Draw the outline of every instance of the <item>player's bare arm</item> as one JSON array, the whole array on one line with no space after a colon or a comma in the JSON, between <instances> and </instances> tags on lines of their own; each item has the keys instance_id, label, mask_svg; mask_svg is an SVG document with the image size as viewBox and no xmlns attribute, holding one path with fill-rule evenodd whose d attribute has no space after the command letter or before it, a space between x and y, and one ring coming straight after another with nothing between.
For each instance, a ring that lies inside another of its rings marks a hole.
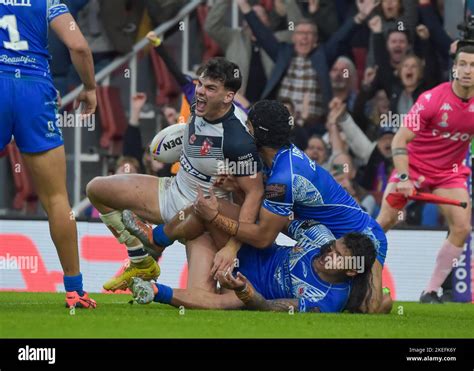
<instances>
[{"instance_id":1,"label":"player's bare arm","mask_svg":"<svg viewBox=\"0 0 474 371\"><path fill-rule=\"evenodd\" d=\"M219 271L217 275L221 287L234 291L236 296L244 303L247 309L265 311L272 311L287 312L293 310L298 309L299 301L298 299L290 299L290 298L267 300L259 293L256 290L244 275L239 272L237 273L237 277L233 277L231 273Z\"/></svg>"},{"instance_id":2,"label":"player's bare arm","mask_svg":"<svg viewBox=\"0 0 474 371\"><path fill-rule=\"evenodd\" d=\"M219 213L216 206L211 205L213 199L206 199L199 195L195 203L195 209L198 215L218 228L228 234L243 242L250 244L258 248L264 248L268 246L274 241L278 234L287 224L288 218L286 217L274 214L264 208L260 208L258 224L242 222L236 220L225 216Z\"/></svg>"},{"instance_id":3,"label":"player's bare arm","mask_svg":"<svg viewBox=\"0 0 474 371\"><path fill-rule=\"evenodd\" d=\"M409 162L408 157L407 144L415 138L416 134L411 130L405 127L401 127L395 136L392 143L392 153L394 165L400 178L400 181L397 185L397 190L403 193L407 196L413 194L414 186L412 180L408 179Z\"/></svg>"},{"instance_id":4,"label":"player's bare arm","mask_svg":"<svg viewBox=\"0 0 474 371\"><path fill-rule=\"evenodd\" d=\"M84 103L82 113L86 115L95 113L97 103L95 91L96 87L93 58L92 53L83 35L73 17L68 13L57 17L52 21L50 25L59 38L66 46L69 50L72 62L84 85L84 91L78 96L78 101Z\"/></svg>"}]
</instances>

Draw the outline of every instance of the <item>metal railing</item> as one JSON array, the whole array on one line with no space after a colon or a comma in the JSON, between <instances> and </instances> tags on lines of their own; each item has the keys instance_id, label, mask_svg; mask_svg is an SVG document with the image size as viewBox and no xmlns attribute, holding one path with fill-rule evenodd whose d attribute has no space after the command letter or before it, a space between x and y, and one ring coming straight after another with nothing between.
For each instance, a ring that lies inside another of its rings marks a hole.
<instances>
[{"instance_id":1,"label":"metal railing","mask_svg":"<svg viewBox=\"0 0 474 371\"><path fill-rule=\"evenodd\" d=\"M133 50L126 55L116 59L103 69L96 74L95 79L98 84L108 80L111 74L123 65L128 63L130 72L130 104L133 96L137 90L137 54L145 48L149 44L147 39L145 38L133 46ZM188 72L189 54L189 15L203 2L200 0L193 0L179 11L175 17L162 24L154 30L158 35L162 35L172 28L180 21L184 21L184 28L182 32L183 41L182 44L182 71ZM94 155L83 153L81 149L82 143L82 133L80 125L75 125L74 138L74 181L73 204L78 206L81 201L81 164L84 162L95 162L99 161L99 155ZM76 88L63 98L61 108L64 108L75 100L83 89L83 85Z\"/></svg>"}]
</instances>

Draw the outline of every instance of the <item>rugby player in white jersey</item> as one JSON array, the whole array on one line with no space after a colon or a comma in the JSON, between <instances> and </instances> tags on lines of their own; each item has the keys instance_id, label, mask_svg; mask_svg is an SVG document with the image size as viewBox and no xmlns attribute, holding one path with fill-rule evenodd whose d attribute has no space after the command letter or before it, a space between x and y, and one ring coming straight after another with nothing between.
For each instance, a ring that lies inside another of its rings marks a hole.
<instances>
[{"instance_id":1,"label":"rugby player in white jersey","mask_svg":"<svg viewBox=\"0 0 474 371\"><path fill-rule=\"evenodd\" d=\"M126 174L94 178L87 186L87 194L92 204L99 210L101 219L119 241L126 245L131 264L118 276L111 279L104 284L104 289L113 291L125 289L131 281L132 277L140 277L146 280L156 279L160 273L159 266L147 252L140 241L126 230L122 220L122 210L129 209L142 218L156 224L166 223L181 210L196 199L198 186L202 189L205 195L209 195L209 190L224 169L239 169L238 173L233 173L245 194L239 217L241 221L252 223L256 220L264 193L260 161L255 143L245 124L246 116L233 102L234 97L241 85L242 77L238 66L224 58L213 58L202 67L196 88L196 99L192 106L192 114L183 136L183 149L180 160L181 166L175 178L160 178L148 175ZM198 243L200 239L210 238L208 234L186 243L189 266L194 268L188 272L188 287L197 287L209 290L215 289L215 282L209 274L210 266L201 249L198 256L192 254L192 245ZM216 197L230 199L232 193L216 189ZM166 239L166 235L158 230L158 239L162 238ZM214 257L215 251L210 249L208 253Z\"/></svg>"}]
</instances>

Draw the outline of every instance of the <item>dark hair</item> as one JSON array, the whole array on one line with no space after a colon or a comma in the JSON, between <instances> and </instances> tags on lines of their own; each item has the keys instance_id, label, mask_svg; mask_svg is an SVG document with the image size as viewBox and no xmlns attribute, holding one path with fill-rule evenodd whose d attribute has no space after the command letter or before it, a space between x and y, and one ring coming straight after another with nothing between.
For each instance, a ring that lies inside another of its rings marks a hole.
<instances>
[{"instance_id":1,"label":"dark hair","mask_svg":"<svg viewBox=\"0 0 474 371\"><path fill-rule=\"evenodd\" d=\"M302 18L296 22L295 28L300 25L307 24L308 24L314 27L314 33L317 37L319 31L318 26L312 19L308 18Z\"/></svg>"},{"instance_id":2,"label":"dark hair","mask_svg":"<svg viewBox=\"0 0 474 371\"><path fill-rule=\"evenodd\" d=\"M209 60L206 64L199 68L198 73L199 75L203 74L203 76L208 78L222 82L224 86L224 88L233 92L237 92L240 88L242 84L242 75L238 65L222 57L216 57Z\"/></svg>"},{"instance_id":3,"label":"dark hair","mask_svg":"<svg viewBox=\"0 0 474 371\"><path fill-rule=\"evenodd\" d=\"M362 313L361 307L364 302L368 303L372 295L371 289L372 267L376 258L376 250L373 241L366 235L359 233L349 233L343 236L343 240L346 247L352 252L352 256L359 256L363 258L363 272L357 274L353 279L351 291L349 299L345 309L352 313Z\"/></svg>"},{"instance_id":4,"label":"dark hair","mask_svg":"<svg viewBox=\"0 0 474 371\"><path fill-rule=\"evenodd\" d=\"M248 118L252 124L254 131L254 136L257 146L260 147L264 146L276 149L290 145L290 136L292 128L292 124L291 117L287 108L281 103L277 101L263 100L254 104L250 109L248 114Z\"/></svg>"},{"instance_id":5,"label":"dark hair","mask_svg":"<svg viewBox=\"0 0 474 371\"><path fill-rule=\"evenodd\" d=\"M460 53L463 53L474 54L474 45L465 45L461 47L456 51L455 58L455 62L457 62L458 58Z\"/></svg>"},{"instance_id":6,"label":"dark hair","mask_svg":"<svg viewBox=\"0 0 474 371\"><path fill-rule=\"evenodd\" d=\"M409 32L406 30L401 30L394 28L396 29L390 29L387 34L386 40L388 41L389 37L394 33L401 33L405 35L407 39L408 44L411 44L411 38Z\"/></svg>"}]
</instances>

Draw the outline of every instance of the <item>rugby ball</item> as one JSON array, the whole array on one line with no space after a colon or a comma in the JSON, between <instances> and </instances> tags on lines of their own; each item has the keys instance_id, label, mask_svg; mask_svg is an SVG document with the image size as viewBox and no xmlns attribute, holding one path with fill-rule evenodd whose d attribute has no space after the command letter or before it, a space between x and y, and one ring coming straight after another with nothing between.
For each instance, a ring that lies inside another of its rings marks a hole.
<instances>
[{"instance_id":1,"label":"rugby ball","mask_svg":"<svg viewBox=\"0 0 474 371\"><path fill-rule=\"evenodd\" d=\"M167 127L156 134L151 143L149 148L151 156L156 160L163 163L174 163L179 161L183 145L183 135L187 124L174 124Z\"/></svg>"}]
</instances>

